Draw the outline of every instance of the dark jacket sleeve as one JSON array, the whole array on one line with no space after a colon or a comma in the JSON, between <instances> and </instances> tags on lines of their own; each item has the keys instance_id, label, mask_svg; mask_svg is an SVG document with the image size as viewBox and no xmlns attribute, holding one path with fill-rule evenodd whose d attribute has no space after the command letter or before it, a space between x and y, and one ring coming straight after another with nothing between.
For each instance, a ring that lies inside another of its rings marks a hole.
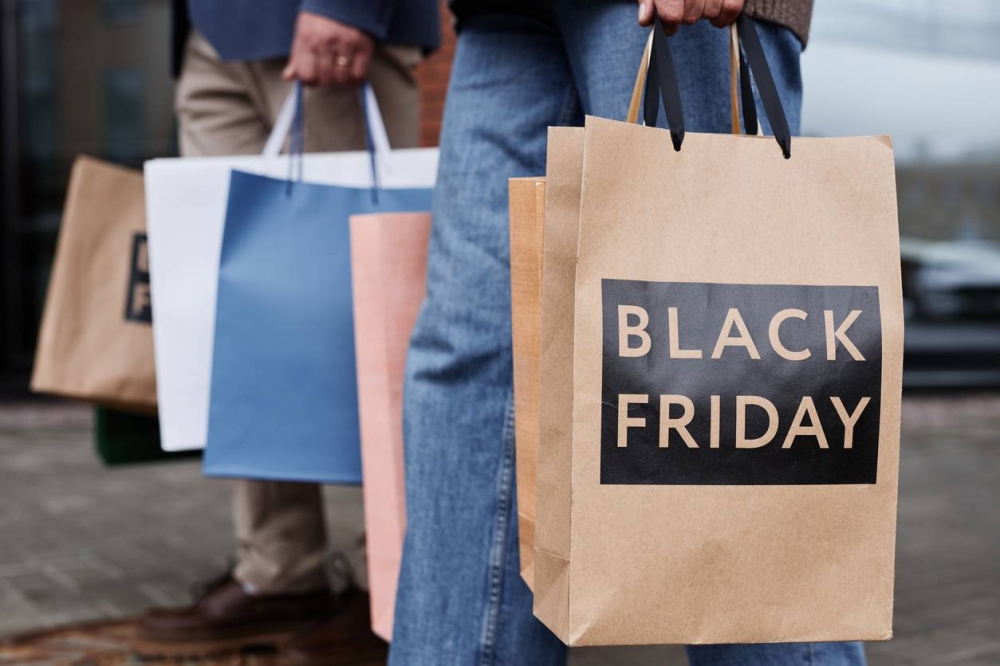
<instances>
[{"instance_id":1,"label":"dark jacket sleeve","mask_svg":"<svg viewBox=\"0 0 1000 666\"><path fill-rule=\"evenodd\" d=\"M328 17L363 31L369 34L378 40L385 40L387 36L397 2L406 0L302 0L301 9Z\"/></svg>"}]
</instances>

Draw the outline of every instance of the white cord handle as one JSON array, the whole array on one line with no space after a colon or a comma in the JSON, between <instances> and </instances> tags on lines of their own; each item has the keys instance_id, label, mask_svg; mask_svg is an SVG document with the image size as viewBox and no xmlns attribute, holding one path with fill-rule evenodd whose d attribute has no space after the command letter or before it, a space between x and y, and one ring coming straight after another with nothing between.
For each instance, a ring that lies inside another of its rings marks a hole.
<instances>
[{"instance_id":1,"label":"white cord handle","mask_svg":"<svg viewBox=\"0 0 1000 666\"><path fill-rule=\"evenodd\" d=\"M271 133L262 152L262 156L266 158L273 158L280 155L294 121L296 109L296 102L298 89L302 84L296 80L284 101L275 122ZM375 153L380 156L387 154L390 150L390 144L376 96L370 84L366 82L363 86L363 93L365 97L365 110L368 116L368 122Z\"/></svg>"}]
</instances>

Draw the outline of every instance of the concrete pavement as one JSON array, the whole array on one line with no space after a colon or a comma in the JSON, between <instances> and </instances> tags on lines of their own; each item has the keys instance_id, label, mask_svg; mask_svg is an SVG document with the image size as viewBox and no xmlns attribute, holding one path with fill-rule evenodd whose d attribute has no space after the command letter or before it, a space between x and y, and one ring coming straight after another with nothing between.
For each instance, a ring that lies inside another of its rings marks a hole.
<instances>
[{"instance_id":1,"label":"concrete pavement","mask_svg":"<svg viewBox=\"0 0 1000 666\"><path fill-rule=\"evenodd\" d=\"M186 602L190 586L224 569L232 549L228 483L203 479L197 463L186 462L115 469L103 469L92 452L90 411L80 407L0 406L0 636L83 621L132 617L148 606ZM1000 663L1000 396L985 395L956 399L917 397L904 400L896 605L896 639L868 647L873 666L995 666ZM685 663L681 648L669 647L574 650L570 666L625 665L673 666ZM337 548L353 550L361 535L360 492L356 489L327 489L330 504L348 509L331 513Z\"/></svg>"}]
</instances>

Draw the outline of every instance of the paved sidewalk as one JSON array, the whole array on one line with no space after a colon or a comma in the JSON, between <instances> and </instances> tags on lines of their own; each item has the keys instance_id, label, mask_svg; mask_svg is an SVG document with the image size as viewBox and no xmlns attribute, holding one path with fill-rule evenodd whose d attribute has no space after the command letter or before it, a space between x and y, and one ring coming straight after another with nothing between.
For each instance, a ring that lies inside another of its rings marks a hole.
<instances>
[{"instance_id":1,"label":"paved sidewalk","mask_svg":"<svg viewBox=\"0 0 1000 666\"><path fill-rule=\"evenodd\" d=\"M107 470L101 467L92 452L90 411L76 407L0 406L0 636L89 620L111 620L132 617L148 606L186 602L190 586L224 569L232 549L228 483L202 479L198 464L187 462ZM872 666L997 666L1000 656L1000 397L983 396L956 400L916 397L905 401L900 500L895 640L868 646ZM685 663L681 648L586 649L573 652L571 666L623 665L678 666ZM329 502L344 507L332 528L340 548L351 549L361 536L360 492L356 489L328 489Z\"/></svg>"}]
</instances>

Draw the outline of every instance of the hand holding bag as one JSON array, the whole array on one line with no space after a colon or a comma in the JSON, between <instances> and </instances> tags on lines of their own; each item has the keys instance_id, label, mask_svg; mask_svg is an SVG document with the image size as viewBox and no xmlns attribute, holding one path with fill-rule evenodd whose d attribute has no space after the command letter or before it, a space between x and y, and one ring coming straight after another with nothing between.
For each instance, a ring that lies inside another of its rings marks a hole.
<instances>
[{"instance_id":1,"label":"hand holding bag","mask_svg":"<svg viewBox=\"0 0 1000 666\"><path fill-rule=\"evenodd\" d=\"M233 171L287 179L291 163L280 154L295 120L296 94L294 89L287 97L262 155L195 158L154 159L145 164L145 185L148 220L152 296L157 305L157 315L153 323L162 444L165 450L202 449L207 441L217 287L231 176ZM403 188L429 189L435 184L438 149L391 150L374 96L367 86L364 93L373 146L377 155L380 192ZM294 162L302 182L368 189L371 185L371 153L364 151L304 154Z\"/></svg>"}]
</instances>

